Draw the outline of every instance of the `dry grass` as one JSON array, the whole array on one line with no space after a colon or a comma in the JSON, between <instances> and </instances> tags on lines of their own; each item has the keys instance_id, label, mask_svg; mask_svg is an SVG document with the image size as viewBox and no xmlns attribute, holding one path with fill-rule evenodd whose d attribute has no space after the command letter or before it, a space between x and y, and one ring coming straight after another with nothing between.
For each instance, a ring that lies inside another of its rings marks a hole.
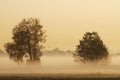
<instances>
[{"instance_id":1,"label":"dry grass","mask_svg":"<svg viewBox=\"0 0 120 80\"><path fill-rule=\"evenodd\" d=\"M113 74L115 75L111 74L69 74L71 75L67 74L8 74L10 75L1 74L0 76L0 80L120 80L120 74Z\"/></svg>"}]
</instances>

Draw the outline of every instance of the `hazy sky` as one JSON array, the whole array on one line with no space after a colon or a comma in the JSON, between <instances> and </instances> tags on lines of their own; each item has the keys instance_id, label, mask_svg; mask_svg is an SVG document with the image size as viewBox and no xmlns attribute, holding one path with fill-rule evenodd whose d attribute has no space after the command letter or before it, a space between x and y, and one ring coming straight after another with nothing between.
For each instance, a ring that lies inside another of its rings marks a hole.
<instances>
[{"instance_id":1,"label":"hazy sky","mask_svg":"<svg viewBox=\"0 0 120 80\"><path fill-rule=\"evenodd\" d=\"M82 39L84 33L88 31L97 31L99 34L101 38L109 49L120 49L119 47L120 45L120 0L0 0L0 48L3 49L4 42L5 43L11 41L12 34L12 29L24 18L34 17L39 18L41 23L44 27L44 28L47 32L47 36L46 49L52 49L56 47L60 48L64 50L71 49L71 50L75 50L75 47L78 43L80 39Z\"/></svg>"}]
</instances>

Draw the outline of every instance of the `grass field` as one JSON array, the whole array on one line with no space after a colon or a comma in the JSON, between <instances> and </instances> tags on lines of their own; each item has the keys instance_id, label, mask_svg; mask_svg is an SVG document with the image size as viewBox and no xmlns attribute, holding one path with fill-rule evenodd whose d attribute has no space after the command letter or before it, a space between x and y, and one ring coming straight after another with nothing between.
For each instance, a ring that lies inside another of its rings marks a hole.
<instances>
[{"instance_id":1,"label":"grass field","mask_svg":"<svg viewBox=\"0 0 120 80\"><path fill-rule=\"evenodd\" d=\"M13 74L7 75L3 74L5 75L0 75L0 80L120 80L120 75L106 74L72 74L74 75L70 74L71 75L67 74Z\"/></svg>"}]
</instances>

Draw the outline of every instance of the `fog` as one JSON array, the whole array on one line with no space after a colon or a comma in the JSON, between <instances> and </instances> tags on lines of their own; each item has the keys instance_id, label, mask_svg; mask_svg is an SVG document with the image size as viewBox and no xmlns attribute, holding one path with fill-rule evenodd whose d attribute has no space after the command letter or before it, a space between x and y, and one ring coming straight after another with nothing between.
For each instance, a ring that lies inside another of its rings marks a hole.
<instances>
[{"instance_id":1,"label":"fog","mask_svg":"<svg viewBox=\"0 0 120 80\"><path fill-rule=\"evenodd\" d=\"M91 73L95 73L99 74L102 73L106 74L110 73L111 74L115 74L120 73L120 65L119 60L120 62L120 56L111 56L111 61L110 63L106 65L102 64L96 64L98 65L92 64L85 64L77 63L75 62L73 57L72 55L66 56L44 56L44 54L41 58L41 62L37 64L27 64L25 63L21 64L17 64L13 61L10 60L9 57L0 57L0 74L15 74L13 73L18 74L80 74Z\"/></svg>"}]
</instances>

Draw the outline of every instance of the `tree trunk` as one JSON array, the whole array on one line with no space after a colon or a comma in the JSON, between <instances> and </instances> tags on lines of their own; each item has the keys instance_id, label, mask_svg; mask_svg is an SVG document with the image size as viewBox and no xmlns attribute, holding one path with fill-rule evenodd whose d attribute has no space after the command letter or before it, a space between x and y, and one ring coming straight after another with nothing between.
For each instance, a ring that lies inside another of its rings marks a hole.
<instances>
[{"instance_id":1,"label":"tree trunk","mask_svg":"<svg viewBox=\"0 0 120 80\"><path fill-rule=\"evenodd\" d=\"M30 58L31 61L32 59L31 49L30 40L30 33L28 29L27 27L27 29L28 37L27 35L28 39L27 37L28 41L28 51Z\"/></svg>"},{"instance_id":2,"label":"tree trunk","mask_svg":"<svg viewBox=\"0 0 120 80\"><path fill-rule=\"evenodd\" d=\"M34 37L34 60L36 60L37 56L36 50L36 46L37 42L36 43L37 37L37 32L36 30Z\"/></svg>"}]
</instances>

